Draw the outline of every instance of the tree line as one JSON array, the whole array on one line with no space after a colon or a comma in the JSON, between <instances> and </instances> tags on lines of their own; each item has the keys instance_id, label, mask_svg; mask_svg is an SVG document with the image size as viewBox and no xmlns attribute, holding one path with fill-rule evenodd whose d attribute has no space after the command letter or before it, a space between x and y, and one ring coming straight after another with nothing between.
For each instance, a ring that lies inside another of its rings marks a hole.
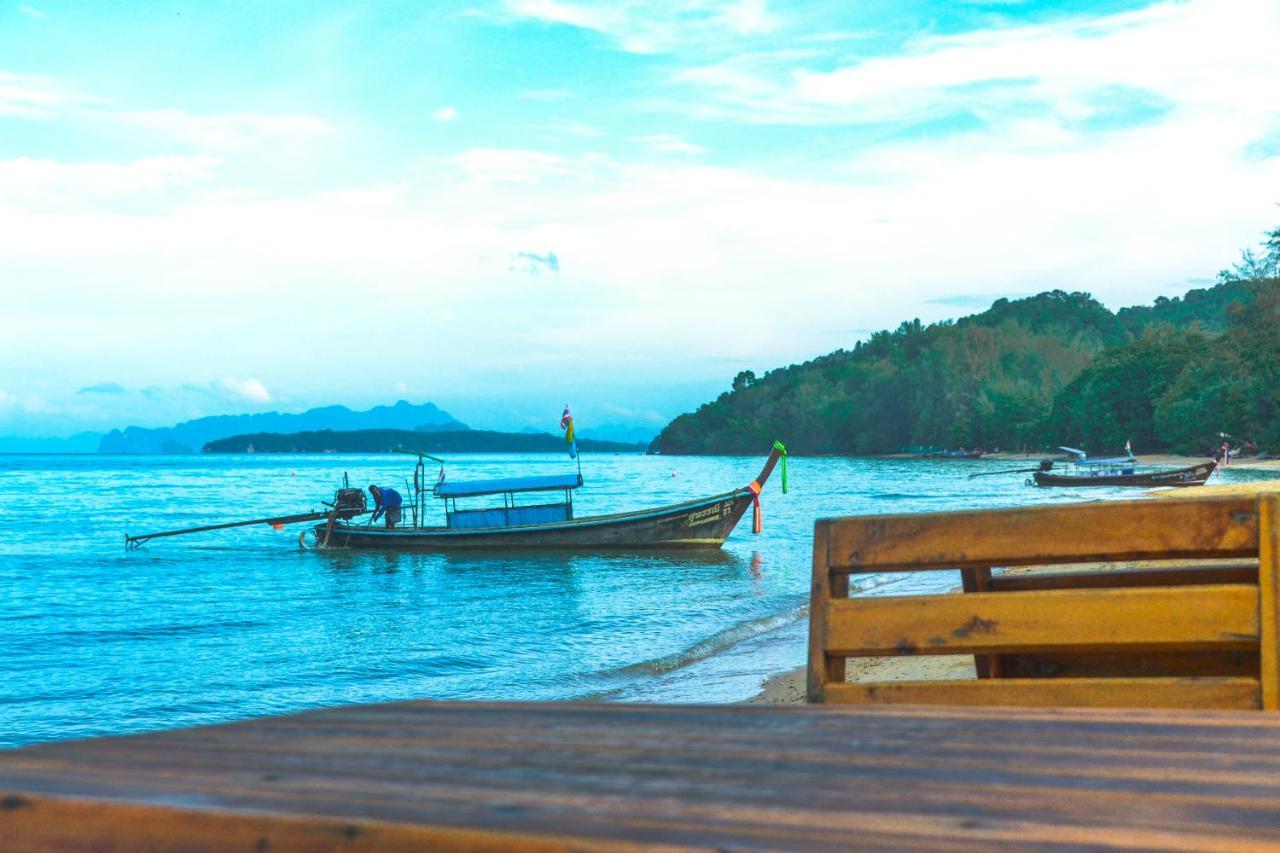
<instances>
[{"instance_id":1,"label":"tree line","mask_svg":"<svg viewBox=\"0 0 1280 853\"><path fill-rule=\"evenodd\" d=\"M769 371L760 377L747 370L734 377L731 389L696 411L675 418L654 441L652 448L663 453L751 454L780 437L796 453L876 454L923 446L1037 450L1066 443L1096 452L1118 450L1131 440L1135 451L1205 452L1221 443L1221 432L1275 453L1280 447L1280 230L1274 230L1257 251L1249 250L1210 287L1113 313L1085 293L1057 290L1018 300L999 299L986 311L962 319L925 325L916 319L814 360Z\"/></svg>"}]
</instances>

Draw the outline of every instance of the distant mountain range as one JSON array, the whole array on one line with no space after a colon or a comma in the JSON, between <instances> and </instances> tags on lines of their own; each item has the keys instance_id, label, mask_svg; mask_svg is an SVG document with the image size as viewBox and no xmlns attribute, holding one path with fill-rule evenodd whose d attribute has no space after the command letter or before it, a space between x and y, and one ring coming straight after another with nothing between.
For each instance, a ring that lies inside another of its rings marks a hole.
<instances>
[{"instance_id":1,"label":"distant mountain range","mask_svg":"<svg viewBox=\"0 0 1280 853\"><path fill-rule=\"evenodd\" d=\"M390 429L415 432L466 431L468 427L431 403L415 405L402 400L391 406L378 406L361 413L340 405L315 408L297 414L266 413L204 417L164 428L129 427L123 430L114 430L102 436L98 444L97 453L197 453L208 443L232 436L250 433L292 433L304 431Z\"/></svg>"},{"instance_id":2,"label":"distant mountain range","mask_svg":"<svg viewBox=\"0 0 1280 853\"><path fill-rule=\"evenodd\" d=\"M71 453L76 454L97 452L103 433L95 432L81 432L66 438L58 437L35 438L21 437L0 437L0 453L19 453L48 454Z\"/></svg>"},{"instance_id":3,"label":"distant mountain range","mask_svg":"<svg viewBox=\"0 0 1280 853\"><path fill-rule=\"evenodd\" d=\"M562 437L546 433L530 432L509 433L477 430L441 430L426 432L408 430L371 429L352 431L308 431L289 434L259 433L232 436L207 443L202 450L207 453L379 453L401 448L429 453L545 452L566 453L566 445ZM584 452L644 452L645 444L602 441L578 438L578 448Z\"/></svg>"}]
</instances>

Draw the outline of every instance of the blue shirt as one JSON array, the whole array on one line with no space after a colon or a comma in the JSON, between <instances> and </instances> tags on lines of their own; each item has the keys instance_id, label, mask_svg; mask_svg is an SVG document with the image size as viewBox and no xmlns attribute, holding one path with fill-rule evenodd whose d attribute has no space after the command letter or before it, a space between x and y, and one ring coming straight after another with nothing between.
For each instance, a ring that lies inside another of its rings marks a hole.
<instances>
[{"instance_id":1,"label":"blue shirt","mask_svg":"<svg viewBox=\"0 0 1280 853\"><path fill-rule=\"evenodd\" d=\"M379 489L379 494L375 496L375 511L371 519L375 521L381 516L386 509L401 507L403 499L399 492L390 488L383 487Z\"/></svg>"}]
</instances>

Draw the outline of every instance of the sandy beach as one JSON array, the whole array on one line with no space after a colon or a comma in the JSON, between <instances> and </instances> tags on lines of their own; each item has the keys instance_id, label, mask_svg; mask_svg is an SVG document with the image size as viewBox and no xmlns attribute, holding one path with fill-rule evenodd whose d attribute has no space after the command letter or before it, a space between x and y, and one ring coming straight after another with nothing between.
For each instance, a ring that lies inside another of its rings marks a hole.
<instances>
[{"instance_id":1,"label":"sandy beach","mask_svg":"<svg viewBox=\"0 0 1280 853\"><path fill-rule=\"evenodd\" d=\"M1188 456L1173 454L1139 454L1134 457L1140 465L1152 465L1174 467L1186 467L1202 462L1211 457L1205 456ZM1020 452L997 452L984 455L983 460L1006 460L1020 462L1029 461L1034 463L1045 458L1053 458L1054 454L1043 452L1024 453ZM1261 460L1251 457L1232 459L1229 464L1230 468L1272 470L1280 471L1280 459L1267 459Z\"/></svg>"}]
</instances>

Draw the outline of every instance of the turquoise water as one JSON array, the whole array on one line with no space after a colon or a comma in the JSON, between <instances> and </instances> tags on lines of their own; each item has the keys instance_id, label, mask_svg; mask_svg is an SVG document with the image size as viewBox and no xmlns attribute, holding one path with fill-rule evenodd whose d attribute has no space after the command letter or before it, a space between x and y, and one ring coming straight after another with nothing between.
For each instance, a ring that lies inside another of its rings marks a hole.
<instances>
[{"instance_id":1,"label":"turquoise water","mask_svg":"<svg viewBox=\"0 0 1280 853\"><path fill-rule=\"evenodd\" d=\"M764 533L755 537L746 518L720 552L671 555L441 554L309 550L298 547L299 526L278 531L262 526L154 541L137 552L123 549L123 534L318 509L349 471L353 485L402 484L412 467L403 456L0 456L0 603L0 746L208 723L345 703L422 698L720 702L749 698L769 674L802 664L812 524L819 515L908 512L1116 497L1120 492L1040 490L1024 486L1022 475L966 480L966 473L1018 466L999 462L799 458L791 460L791 495L781 496L777 474L764 491ZM743 486L755 477L763 458L610 455L584 458L586 485L574 499L578 516L667 504ZM453 480L573 471L564 456L483 456L451 458L448 474ZM883 575L865 580L869 592L906 592L921 579ZM1258 475L1229 470L1228 480Z\"/></svg>"}]
</instances>

